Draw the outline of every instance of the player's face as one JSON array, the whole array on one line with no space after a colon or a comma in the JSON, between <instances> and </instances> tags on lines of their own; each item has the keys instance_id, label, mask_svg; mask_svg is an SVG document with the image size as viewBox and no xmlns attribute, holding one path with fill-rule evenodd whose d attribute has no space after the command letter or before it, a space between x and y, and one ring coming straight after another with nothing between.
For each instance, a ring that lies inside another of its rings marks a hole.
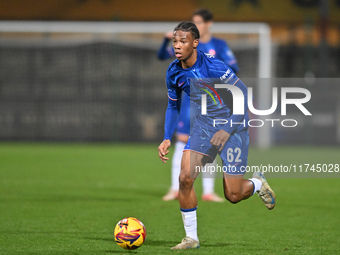
<instances>
[{"instance_id":1,"label":"player's face","mask_svg":"<svg viewBox=\"0 0 340 255\"><path fill-rule=\"evenodd\" d=\"M173 32L173 46L175 53L176 58L181 61L185 62L193 56L194 50L197 47L198 43L198 39L194 39L194 38L190 32L186 32L179 30Z\"/></svg>"},{"instance_id":2,"label":"player's face","mask_svg":"<svg viewBox=\"0 0 340 255\"><path fill-rule=\"evenodd\" d=\"M192 17L193 22L197 27L199 31L201 36L203 36L209 33L212 23L211 21L205 22L201 16L200 15L196 15Z\"/></svg>"}]
</instances>

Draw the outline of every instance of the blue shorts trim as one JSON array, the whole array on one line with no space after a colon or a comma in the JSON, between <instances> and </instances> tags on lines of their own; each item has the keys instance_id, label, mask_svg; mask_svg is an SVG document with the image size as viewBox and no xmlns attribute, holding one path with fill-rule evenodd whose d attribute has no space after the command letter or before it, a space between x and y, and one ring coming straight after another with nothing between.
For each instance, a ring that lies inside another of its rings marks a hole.
<instances>
[{"instance_id":1,"label":"blue shorts trim","mask_svg":"<svg viewBox=\"0 0 340 255\"><path fill-rule=\"evenodd\" d=\"M181 211L184 212L189 212L197 210L198 207L193 208L187 209L180 208Z\"/></svg>"}]
</instances>

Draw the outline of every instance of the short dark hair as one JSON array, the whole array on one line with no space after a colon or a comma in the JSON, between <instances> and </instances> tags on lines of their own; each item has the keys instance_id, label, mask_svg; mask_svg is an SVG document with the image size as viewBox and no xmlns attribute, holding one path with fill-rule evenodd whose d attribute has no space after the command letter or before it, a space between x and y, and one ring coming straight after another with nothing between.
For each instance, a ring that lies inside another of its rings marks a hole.
<instances>
[{"instance_id":1,"label":"short dark hair","mask_svg":"<svg viewBox=\"0 0 340 255\"><path fill-rule=\"evenodd\" d=\"M213 19L213 15L210 10L206 9L199 9L195 11L192 16L194 16L198 15L202 17L204 21L205 22L212 21Z\"/></svg>"},{"instance_id":2,"label":"short dark hair","mask_svg":"<svg viewBox=\"0 0 340 255\"><path fill-rule=\"evenodd\" d=\"M174 28L174 31L180 30L186 32L190 32L194 38L195 39L199 39L200 37L199 31L194 23L189 21L185 21L180 23Z\"/></svg>"}]
</instances>

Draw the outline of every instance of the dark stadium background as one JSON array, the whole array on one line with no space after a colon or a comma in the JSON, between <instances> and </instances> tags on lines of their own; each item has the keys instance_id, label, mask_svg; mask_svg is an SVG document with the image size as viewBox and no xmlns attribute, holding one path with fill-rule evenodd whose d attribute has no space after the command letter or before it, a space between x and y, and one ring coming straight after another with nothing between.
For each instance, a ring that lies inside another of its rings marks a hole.
<instances>
[{"instance_id":1,"label":"dark stadium background","mask_svg":"<svg viewBox=\"0 0 340 255\"><path fill-rule=\"evenodd\" d=\"M22 141L121 142L158 142L162 137L166 99L163 88L165 71L170 61L161 62L156 60L156 52L161 40L142 49L130 44L99 42L63 45L53 44L35 44L26 39L13 43L0 36L0 117L0 139L7 141ZM326 78L335 78L339 76L340 58L340 1L293 0L276 2L263 0L223 1L136 1L92 0L47 1L28 0L26 1L0 1L0 20L71 21L178 21L190 19L190 15L196 8L209 7L215 16L215 21L224 22L265 22L270 25L272 42L275 47L275 58L272 71L273 77L286 78L305 77ZM340 143L338 93L338 88L315 88L315 93L327 99L327 107L314 98L312 107L319 109L319 105L333 116L327 125L309 126L310 131L307 137L303 129L273 137L276 144L325 144L336 145ZM258 56L255 50L234 48L234 52L239 62L241 78L254 78L258 63L252 62ZM54 37L52 33L41 37L44 38ZM320 133L328 134L318 139ZM147 76L149 70L154 71Z\"/></svg>"}]
</instances>

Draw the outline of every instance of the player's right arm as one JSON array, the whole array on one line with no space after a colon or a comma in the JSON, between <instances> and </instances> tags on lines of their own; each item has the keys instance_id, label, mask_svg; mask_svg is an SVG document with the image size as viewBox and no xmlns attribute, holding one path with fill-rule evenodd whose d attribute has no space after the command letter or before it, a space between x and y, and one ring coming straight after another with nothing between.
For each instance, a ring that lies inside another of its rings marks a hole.
<instances>
[{"instance_id":1,"label":"player's right arm","mask_svg":"<svg viewBox=\"0 0 340 255\"><path fill-rule=\"evenodd\" d=\"M166 157L169 151L168 150L171 144L171 139L175 130L177 126L180 109L181 103L181 90L175 86L175 85L167 75L166 82L168 90L168 106L166 112L165 118L164 133L164 137L163 141L158 148L159 157L164 164L169 158Z\"/></svg>"},{"instance_id":2,"label":"player's right arm","mask_svg":"<svg viewBox=\"0 0 340 255\"><path fill-rule=\"evenodd\" d=\"M169 32L167 33L166 33L162 44L159 50L157 55L158 59L163 60L165 60L171 58L175 56L174 53L173 47L169 46L171 47L168 46L170 40L171 40L173 33L174 32Z\"/></svg>"},{"instance_id":3,"label":"player's right arm","mask_svg":"<svg viewBox=\"0 0 340 255\"><path fill-rule=\"evenodd\" d=\"M165 156L169 153L169 150L168 150L171 144L171 142L168 138L167 140L163 140L163 142L159 145L158 149L159 157L163 163L166 163L167 160L169 160L169 158Z\"/></svg>"}]
</instances>

